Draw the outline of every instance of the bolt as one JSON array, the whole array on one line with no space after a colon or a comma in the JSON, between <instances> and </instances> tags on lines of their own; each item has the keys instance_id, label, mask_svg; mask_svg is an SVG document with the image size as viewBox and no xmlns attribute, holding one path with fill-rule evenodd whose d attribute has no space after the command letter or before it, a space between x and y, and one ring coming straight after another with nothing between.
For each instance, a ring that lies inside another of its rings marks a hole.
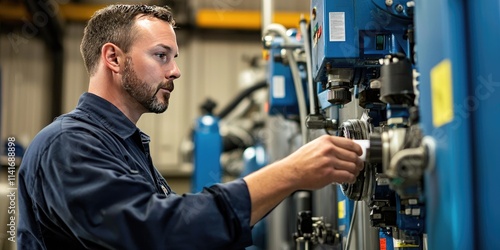
<instances>
[{"instance_id":1,"label":"bolt","mask_svg":"<svg viewBox=\"0 0 500 250\"><path fill-rule=\"evenodd\" d=\"M393 2L393 0L386 0L385 3L388 7L392 6Z\"/></svg>"},{"instance_id":2,"label":"bolt","mask_svg":"<svg viewBox=\"0 0 500 250\"><path fill-rule=\"evenodd\" d=\"M402 12L404 9L403 5L399 4L396 6L396 11L398 12Z\"/></svg>"},{"instance_id":3,"label":"bolt","mask_svg":"<svg viewBox=\"0 0 500 250\"><path fill-rule=\"evenodd\" d=\"M411 215L412 213L412 209L411 208L407 208L406 210L405 208L405 214L407 215Z\"/></svg>"},{"instance_id":4,"label":"bolt","mask_svg":"<svg viewBox=\"0 0 500 250\"><path fill-rule=\"evenodd\" d=\"M378 80L372 80L370 83L370 88L376 89L380 89L381 87L381 82Z\"/></svg>"}]
</instances>

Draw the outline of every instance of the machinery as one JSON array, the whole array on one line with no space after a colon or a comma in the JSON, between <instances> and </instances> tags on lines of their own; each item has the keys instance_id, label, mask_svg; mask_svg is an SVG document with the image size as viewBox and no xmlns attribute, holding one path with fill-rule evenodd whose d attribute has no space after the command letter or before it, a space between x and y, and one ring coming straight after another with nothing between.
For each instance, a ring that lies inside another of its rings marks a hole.
<instances>
[{"instance_id":1,"label":"machinery","mask_svg":"<svg viewBox=\"0 0 500 250\"><path fill-rule=\"evenodd\" d=\"M381 90L380 76L381 58L390 61L390 53L409 53L412 48L412 41L406 43L408 31L412 32L412 18L410 12L395 18L374 3L366 4L361 2L348 4L332 1L313 1L309 32L305 27L305 21L301 22L302 39L300 44L289 38L282 27L270 25L264 33L264 47L270 49L270 104L272 109L280 96L275 94L276 85L286 85L279 89L293 88L287 93L297 94L297 100L304 102L306 94L303 90L303 78L297 77L298 73L297 58L304 54L301 61L306 70L309 96L309 112L303 111L305 104L296 101L295 107L299 109L299 119L303 144L310 140L306 130L320 130L353 139L368 139L369 135L376 129L381 131L387 119L385 114L386 106L379 98ZM329 245L333 247L348 248L378 249L378 230L372 226L382 226L381 232L397 230L397 206L401 204L397 198L397 194L384 184L376 189L378 178L384 178L381 163L368 166L355 185L339 185L336 193L330 197L337 213L337 218L327 218L311 214L314 208L292 203L292 209L298 216L295 238L297 248L303 247L307 249L315 245ZM358 28L384 17L389 17L385 25L375 30ZM405 65L411 67L395 72L407 78L409 68L411 93L413 93L413 83L411 64ZM408 238L417 234L415 244L419 244L422 232L408 233L402 230L396 234ZM395 86L387 96L397 95L406 91L408 87L402 90ZM382 216L378 220L377 225L370 225L368 218ZM371 151L370 158L375 158L376 153ZM288 112L282 112L282 116L289 117ZM375 201L373 196L375 192L379 195ZM294 111L293 106L285 111ZM366 118L360 121L361 114ZM296 77L287 77L290 73ZM380 210L385 213L373 213ZM408 99L413 101L413 96ZM393 68L388 66L389 71Z\"/></svg>"},{"instance_id":2,"label":"machinery","mask_svg":"<svg viewBox=\"0 0 500 250\"><path fill-rule=\"evenodd\" d=\"M418 111L415 106L416 89L418 84L414 54L414 1L319 1L312 1L311 14L312 67L314 80L318 83L318 99L326 120L337 120L339 124L337 135L352 139L363 140L369 139L369 147L365 169L354 184L342 184L338 187L347 198L363 209L358 212L349 200L339 199L339 205L352 216L347 217L339 212L339 220L347 227L356 225L356 216L361 216L369 221L372 228L378 229L378 233L374 236L373 229L358 227L357 240L351 240L353 231L339 229L343 238L342 249L360 249L413 248L422 249L425 230L425 204L422 195L422 175L427 163L427 147L422 145L423 139L418 126ZM396 162L392 161L396 155L403 159ZM412 151L407 155L399 155L403 151ZM357 112L349 111L361 109Z\"/></svg>"},{"instance_id":3,"label":"machinery","mask_svg":"<svg viewBox=\"0 0 500 250\"><path fill-rule=\"evenodd\" d=\"M262 91L268 87L267 82L263 81L263 69L255 58L250 60L250 69L241 73L241 79L239 85L243 85L240 93L236 96L225 106L221 108L219 112L214 112L217 105L212 99L207 99L200 107L201 115L196 120L188 140L185 140L181 148L185 162L192 162L194 166L191 185L192 192L200 192L205 187L221 182L244 176L267 165L268 160L262 137L262 132L264 125L264 117ZM266 224L264 220L254 225L252 232L254 244L246 249L250 250L264 250L266 243Z\"/></svg>"},{"instance_id":4,"label":"machinery","mask_svg":"<svg viewBox=\"0 0 500 250\"><path fill-rule=\"evenodd\" d=\"M213 101L207 100L202 106L201 108L203 115L199 118L196 121L193 137L193 141L195 145L193 155L194 166L198 166L193 173L192 180L192 192L198 192L202 191L204 187L210 186L221 181L222 175L222 167L220 161L223 148L222 143L222 137L220 136L219 125L220 119L214 115L213 110L216 105Z\"/></svg>"},{"instance_id":5,"label":"machinery","mask_svg":"<svg viewBox=\"0 0 500 250\"><path fill-rule=\"evenodd\" d=\"M495 235L500 229L500 213L495 210L498 205L495 192L499 186L496 178L500 175L499 156L494 143L500 141L500 134L495 129L498 120L495 109L500 106L500 78L497 59L500 55L500 30L493 25L500 23L500 12L498 2L487 0L470 1L390 0L345 1L311 0L310 21L301 20L299 31L285 29L277 23L265 27L263 34L264 48L269 50L268 71L270 117L267 122L272 131L262 143L269 161L278 159L317 136L325 133L355 140L366 148L365 168L354 184L336 183L316 192L298 191L269 215L268 249L495 249L500 247L500 238Z\"/></svg>"},{"instance_id":6,"label":"machinery","mask_svg":"<svg viewBox=\"0 0 500 250\"><path fill-rule=\"evenodd\" d=\"M309 31L304 34L304 50L310 61L307 71L309 93L314 93L314 97L309 96L310 107L305 123L309 131L321 129L328 133L356 140L364 140L367 150L365 169L354 184L337 184L339 192L336 198L313 206L328 206L338 204L336 221L331 223L327 234L323 215L304 211L298 213L298 239L309 244L297 245L297 249L314 247L322 248L326 238L332 246L344 249L493 249L500 247L500 240L494 235L500 224L500 214L491 208L499 206L494 192L498 187L495 177L498 173L498 154L492 151L500 136L492 126L498 119L492 107L498 107L500 79L496 59L500 52L495 48L500 39L500 31L491 25L499 21L498 1L414 1L400 0L342 1L312 0L311 5ZM376 237L366 224L377 231Z\"/></svg>"}]
</instances>

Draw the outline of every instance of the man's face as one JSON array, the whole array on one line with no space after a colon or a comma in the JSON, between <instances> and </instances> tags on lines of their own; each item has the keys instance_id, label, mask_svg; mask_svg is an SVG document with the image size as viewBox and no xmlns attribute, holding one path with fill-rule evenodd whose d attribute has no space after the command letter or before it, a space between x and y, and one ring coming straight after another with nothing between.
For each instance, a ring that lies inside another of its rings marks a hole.
<instances>
[{"instance_id":1,"label":"man's face","mask_svg":"<svg viewBox=\"0 0 500 250\"><path fill-rule=\"evenodd\" d=\"M170 95L174 88L173 80L180 77L180 72L174 59L178 53L178 49L175 34L171 25L158 19L144 17L137 19L135 27L138 31L137 37L127 55L124 69L122 77L122 86L132 99L139 103L146 111L157 113L162 113L167 109Z\"/></svg>"}]
</instances>

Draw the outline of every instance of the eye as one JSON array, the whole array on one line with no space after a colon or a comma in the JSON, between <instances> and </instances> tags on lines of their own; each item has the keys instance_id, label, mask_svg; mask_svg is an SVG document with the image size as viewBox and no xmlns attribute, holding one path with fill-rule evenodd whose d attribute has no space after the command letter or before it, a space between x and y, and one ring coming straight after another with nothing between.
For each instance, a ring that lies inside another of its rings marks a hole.
<instances>
[{"instance_id":1,"label":"eye","mask_svg":"<svg viewBox=\"0 0 500 250\"><path fill-rule=\"evenodd\" d=\"M167 57L166 53L157 53L154 55L160 59L160 60L165 61L167 60Z\"/></svg>"}]
</instances>

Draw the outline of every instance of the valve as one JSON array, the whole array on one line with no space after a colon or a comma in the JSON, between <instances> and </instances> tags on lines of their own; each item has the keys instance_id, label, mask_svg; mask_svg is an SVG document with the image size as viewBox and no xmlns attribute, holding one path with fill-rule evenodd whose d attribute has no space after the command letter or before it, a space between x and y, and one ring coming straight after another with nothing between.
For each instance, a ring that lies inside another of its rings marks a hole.
<instances>
[{"instance_id":1,"label":"valve","mask_svg":"<svg viewBox=\"0 0 500 250\"><path fill-rule=\"evenodd\" d=\"M337 120L334 119L330 120L325 119L323 115L317 114L311 114L307 116L306 121L306 127L309 129L325 129L329 131L333 131L338 129L338 125Z\"/></svg>"},{"instance_id":2,"label":"valve","mask_svg":"<svg viewBox=\"0 0 500 250\"><path fill-rule=\"evenodd\" d=\"M299 237L303 237L306 241L311 239L313 231L313 226L312 215L311 211L301 211L303 212L299 212L298 216L297 225L297 232L299 236Z\"/></svg>"},{"instance_id":3,"label":"valve","mask_svg":"<svg viewBox=\"0 0 500 250\"><path fill-rule=\"evenodd\" d=\"M325 223L323 217L313 217L311 211L302 211L298 213L297 222L297 231L293 237L295 239L298 250L300 243L304 243L305 249L309 249L313 245L317 244L328 245L334 245L340 243L340 237L338 233L334 231L331 224Z\"/></svg>"}]
</instances>

